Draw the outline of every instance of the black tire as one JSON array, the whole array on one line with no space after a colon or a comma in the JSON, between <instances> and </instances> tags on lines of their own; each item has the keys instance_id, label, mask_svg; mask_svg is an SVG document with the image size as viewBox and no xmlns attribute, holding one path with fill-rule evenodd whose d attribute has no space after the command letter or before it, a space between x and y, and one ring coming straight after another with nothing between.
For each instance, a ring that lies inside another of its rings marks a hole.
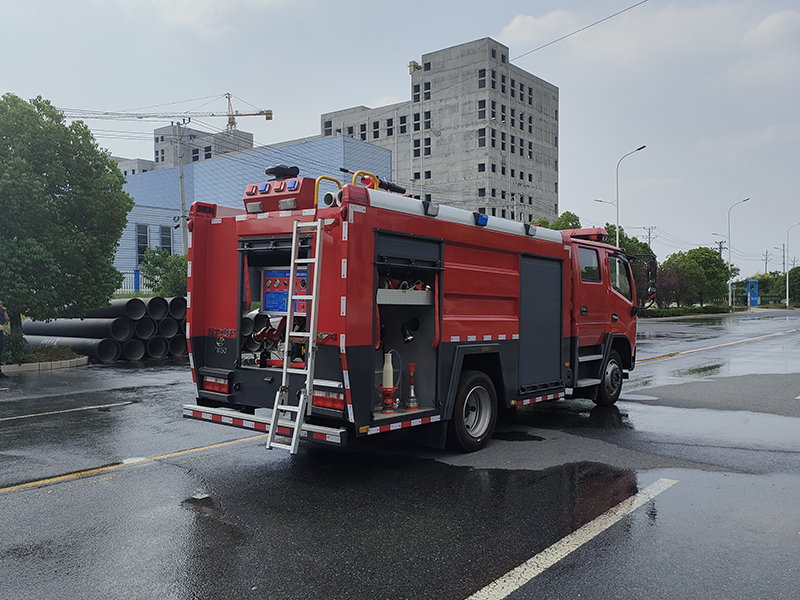
<instances>
[{"instance_id":1,"label":"black tire","mask_svg":"<svg viewBox=\"0 0 800 600\"><path fill-rule=\"evenodd\" d=\"M485 447L492 435L497 421L497 395L492 380L481 371L462 371L454 405L453 416L448 428L448 441L451 448L467 452L477 451Z\"/></svg>"},{"instance_id":2,"label":"black tire","mask_svg":"<svg viewBox=\"0 0 800 600\"><path fill-rule=\"evenodd\" d=\"M619 354L616 350L612 350L602 375L602 380L596 395L595 404L602 406L611 406L616 402L620 395L622 387L623 377L621 358Z\"/></svg>"}]
</instances>

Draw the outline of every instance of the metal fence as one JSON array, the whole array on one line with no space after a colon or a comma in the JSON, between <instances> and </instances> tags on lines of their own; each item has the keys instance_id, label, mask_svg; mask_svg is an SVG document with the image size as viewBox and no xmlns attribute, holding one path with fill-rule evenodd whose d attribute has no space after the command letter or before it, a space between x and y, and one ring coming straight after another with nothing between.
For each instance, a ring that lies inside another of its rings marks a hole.
<instances>
[{"instance_id":1,"label":"metal fence","mask_svg":"<svg viewBox=\"0 0 800 600\"><path fill-rule=\"evenodd\" d=\"M137 292L146 293L152 293L153 286L141 273L139 269L132 270L124 270L120 271L123 275L123 280L120 288L116 291L115 295L121 295L132 294Z\"/></svg>"}]
</instances>

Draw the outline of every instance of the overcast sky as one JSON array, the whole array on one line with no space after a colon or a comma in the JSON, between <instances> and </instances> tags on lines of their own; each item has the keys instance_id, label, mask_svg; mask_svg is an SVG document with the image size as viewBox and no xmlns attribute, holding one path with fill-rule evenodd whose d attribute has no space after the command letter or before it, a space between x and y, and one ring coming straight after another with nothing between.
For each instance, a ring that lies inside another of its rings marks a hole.
<instances>
[{"instance_id":1,"label":"overcast sky","mask_svg":"<svg viewBox=\"0 0 800 600\"><path fill-rule=\"evenodd\" d=\"M239 128L254 133L256 144L268 144L318 134L320 113L361 105L373 107L410 99L407 63L426 53L487 36L507 44L513 63L559 87L560 94L559 208L577 213L586 227L615 221L615 207L595 200L615 201L615 167L622 156L644 144L648 148L624 159L619 168L620 225L631 235L648 236L661 262L671 253L701 245L712 246L727 235L729 208L746 197L751 200L730 211L734 261L747 276L764 271L764 252L769 252L768 271L782 271L782 249L790 226L800 222L800 8L799 0L651 0L578 34L515 60L534 49L636 4L639 0L437 1L207 0L0 0L0 90L28 99L40 95L62 108L99 110L226 111L224 92L233 93L235 110L273 109L271 123L255 117L240 117ZM119 156L153 158L152 130L165 122L88 121L102 147ZM800 265L800 229L789 233L789 257ZM210 126L224 128L225 119L204 119Z\"/></svg>"}]
</instances>

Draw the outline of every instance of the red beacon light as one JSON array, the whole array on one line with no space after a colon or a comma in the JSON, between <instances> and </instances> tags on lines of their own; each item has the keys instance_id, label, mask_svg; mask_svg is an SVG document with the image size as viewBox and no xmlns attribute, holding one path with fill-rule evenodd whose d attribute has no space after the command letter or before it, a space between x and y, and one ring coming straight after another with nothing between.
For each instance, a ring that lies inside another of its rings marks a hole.
<instances>
[{"instance_id":1,"label":"red beacon light","mask_svg":"<svg viewBox=\"0 0 800 600\"><path fill-rule=\"evenodd\" d=\"M602 243L606 243L608 240L608 232L603 228L587 228L583 229L577 229L563 230L570 238L587 240Z\"/></svg>"}]
</instances>

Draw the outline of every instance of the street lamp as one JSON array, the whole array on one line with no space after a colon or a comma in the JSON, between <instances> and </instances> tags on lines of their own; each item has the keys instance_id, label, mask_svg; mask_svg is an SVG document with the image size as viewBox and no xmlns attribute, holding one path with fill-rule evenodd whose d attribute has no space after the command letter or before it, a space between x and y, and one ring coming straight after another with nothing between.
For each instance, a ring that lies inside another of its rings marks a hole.
<instances>
[{"instance_id":1,"label":"street lamp","mask_svg":"<svg viewBox=\"0 0 800 600\"><path fill-rule=\"evenodd\" d=\"M728 267L729 271L728 292L729 307L733 307L732 299L731 276L730 272L731 270L731 249L732 245L730 223L730 216L732 208L738 205L750 200L749 196L743 200L736 203L731 206L728 211Z\"/></svg>"},{"instance_id":2,"label":"street lamp","mask_svg":"<svg viewBox=\"0 0 800 600\"><path fill-rule=\"evenodd\" d=\"M647 147L643 144L642 146L626 154L620 158L617 164L616 171L616 200L615 204L616 208L616 239L615 246L619 249L619 238L620 234L619 229L620 225L619 224L619 170L620 164L624 158L630 155L642 150Z\"/></svg>"},{"instance_id":3,"label":"street lamp","mask_svg":"<svg viewBox=\"0 0 800 600\"><path fill-rule=\"evenodd\" d=\"M785 249L785 258L786 262L784 266L785 270L786 296L786 308L789 309L789 277L788 268L789 244L789 233L791 229L795 227L800 226L800 222L796 224L791 226L787 231L787 239Z\"/></svg>"}]
</instances>

